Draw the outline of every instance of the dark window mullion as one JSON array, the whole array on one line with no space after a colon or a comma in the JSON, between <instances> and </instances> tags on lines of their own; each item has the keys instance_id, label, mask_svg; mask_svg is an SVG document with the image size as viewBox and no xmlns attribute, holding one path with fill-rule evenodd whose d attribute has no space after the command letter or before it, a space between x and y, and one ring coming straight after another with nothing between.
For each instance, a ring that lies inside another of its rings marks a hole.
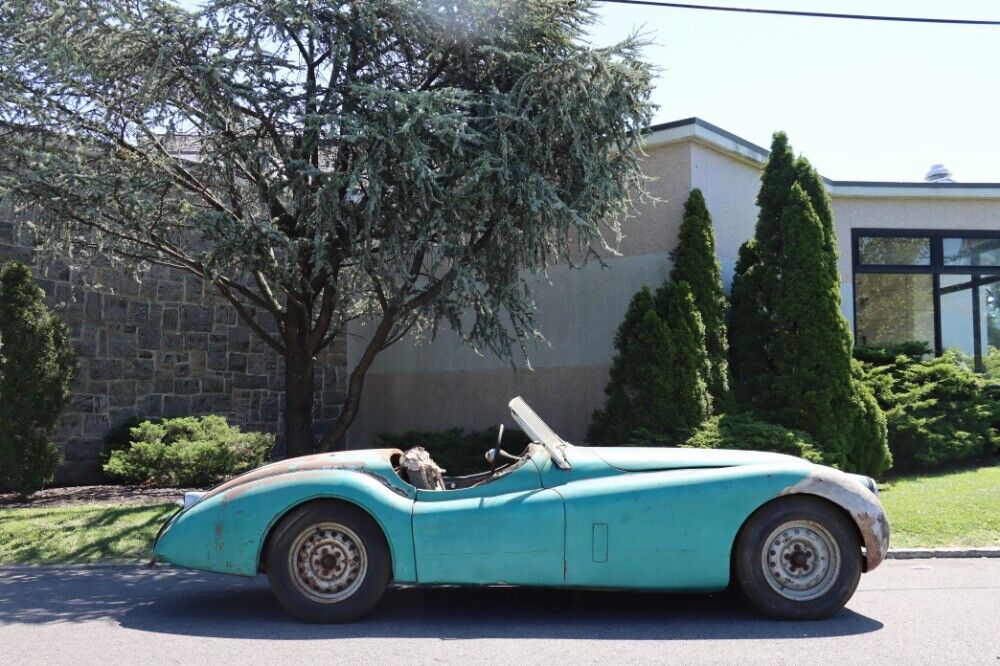
<instances>
[{"instance_id":1,"label":"dark window mullion","mask_svg":"<svg viewBox=\"0 0 1000 666\"><path fill-rule=\"evenodd\" d=\"M943 353L942 342L941 297L940 274L935 272L932 277L933 301L934 348L935 355L939 356Z\"/></svg>"}]
</instances>

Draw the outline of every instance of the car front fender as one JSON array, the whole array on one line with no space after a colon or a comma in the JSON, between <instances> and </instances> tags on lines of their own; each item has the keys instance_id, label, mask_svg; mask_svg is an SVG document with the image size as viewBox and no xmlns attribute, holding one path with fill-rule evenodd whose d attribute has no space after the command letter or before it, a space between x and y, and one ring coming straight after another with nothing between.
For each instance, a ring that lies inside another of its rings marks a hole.
<instances>
[{"instance_id":1,"label":"car front fender","mask_svg":"<svg viewBox=\"0 0 1000 666\"><path fill-rule=\"evenodd\" d=\"M779 496L795 494L806 494L821 497L839 506L849 513L861 534L865 550L865 571L871 571L882 562L888 552L890 529L884 510L874 492L853 475L847 474L831 468L817 467L801 480L783 490Z\"/></svg>"}]
</instances>

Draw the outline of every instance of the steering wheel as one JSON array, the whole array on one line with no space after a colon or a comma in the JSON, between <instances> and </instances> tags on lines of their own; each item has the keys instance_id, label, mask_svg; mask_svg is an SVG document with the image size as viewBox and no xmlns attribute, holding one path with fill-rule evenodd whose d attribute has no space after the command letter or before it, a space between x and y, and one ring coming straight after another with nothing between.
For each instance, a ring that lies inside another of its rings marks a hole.
<instances>
[{"instance_id":1,"label":"steering wheel","mask_svg":"<svg viewBox=\"0 0 1000 666\"><path fill-rule=\"evenodd\" d=\"M501 423L499 427L497 439L495 447L488 452L487 456L491 465L491 474L495 472L499 460L501 456L501 447L504 430L504 425Z\"/></svg>"}]
</instances>

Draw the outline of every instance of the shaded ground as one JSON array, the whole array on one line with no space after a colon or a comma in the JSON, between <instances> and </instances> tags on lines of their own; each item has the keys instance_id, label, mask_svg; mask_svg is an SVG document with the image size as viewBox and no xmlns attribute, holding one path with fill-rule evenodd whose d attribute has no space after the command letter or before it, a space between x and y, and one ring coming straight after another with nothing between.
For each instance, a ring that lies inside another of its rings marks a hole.
<instances>
[{"instance_id":1,"label":"shaded ground","mask_svg":"<svg viewBox=\"0 0 1000 666\"><path fill-rule=\"evenodd\" d=\"M186 489L174 488L155 488L140 486L101 485L43 489L25 499L14 493L0 493L0 508L17 508L59 506L86 503L121 504L157 504L176 501L181 498Z\"/></svg>"},{"instance_id":2,"label":"shaded ground","mask_svg":"<svg viewBox=\"0 0 1000 666\"><path fill-rule=\"evenodd\" d=\"M504 588L394 588L367 619L351 625L309 625L291 621L277 605L263 577L251 580L157 567L0 567L0 639L6 664L114 663L139 660L151 663L284 663L313 661L363 663L590 663L779 664L976 663L997 664L1000 651L996 620L1000 613L1000 560L932 561L889 562L862 578L861 588L844 611L823 622L777 622L760 617L732 594L702 595L639 594Z\"/></svg>"}]
</instances>

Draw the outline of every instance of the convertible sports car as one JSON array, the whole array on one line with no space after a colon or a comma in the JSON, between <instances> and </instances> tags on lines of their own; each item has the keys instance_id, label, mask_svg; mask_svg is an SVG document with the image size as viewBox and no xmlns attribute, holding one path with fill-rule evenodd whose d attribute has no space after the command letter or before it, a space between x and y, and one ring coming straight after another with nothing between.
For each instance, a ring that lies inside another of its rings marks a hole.
<instances>
[{"instance_id":1,"label":"convertible sports car","mask_svg":"<svg viewBox=\"0 0 1000 666\"><path fill-rule=\"evenodd\" d=\"M390 582L416 584L515 585L677 591L718 591L734 582L760 611L777 618L820 619L841 609L856 590L861 572L873 570L886 555L889 530L874 481L780 454L742 451L657 448L601 448L570 445L557 436L519 397L510 402L512 417L533 442L518 456L502 451L502 427L495 447L485 454L490 470L464 477L447 477L422 448L347 451L306 456L270 464L223 483L207 493L186 493L182 509L164 526L155 543L154 559L193 569L251 576L265 571L278 601L294 616L309 621L336 622L355 620L373 608Z\"/></svg>"}]
</instances>

